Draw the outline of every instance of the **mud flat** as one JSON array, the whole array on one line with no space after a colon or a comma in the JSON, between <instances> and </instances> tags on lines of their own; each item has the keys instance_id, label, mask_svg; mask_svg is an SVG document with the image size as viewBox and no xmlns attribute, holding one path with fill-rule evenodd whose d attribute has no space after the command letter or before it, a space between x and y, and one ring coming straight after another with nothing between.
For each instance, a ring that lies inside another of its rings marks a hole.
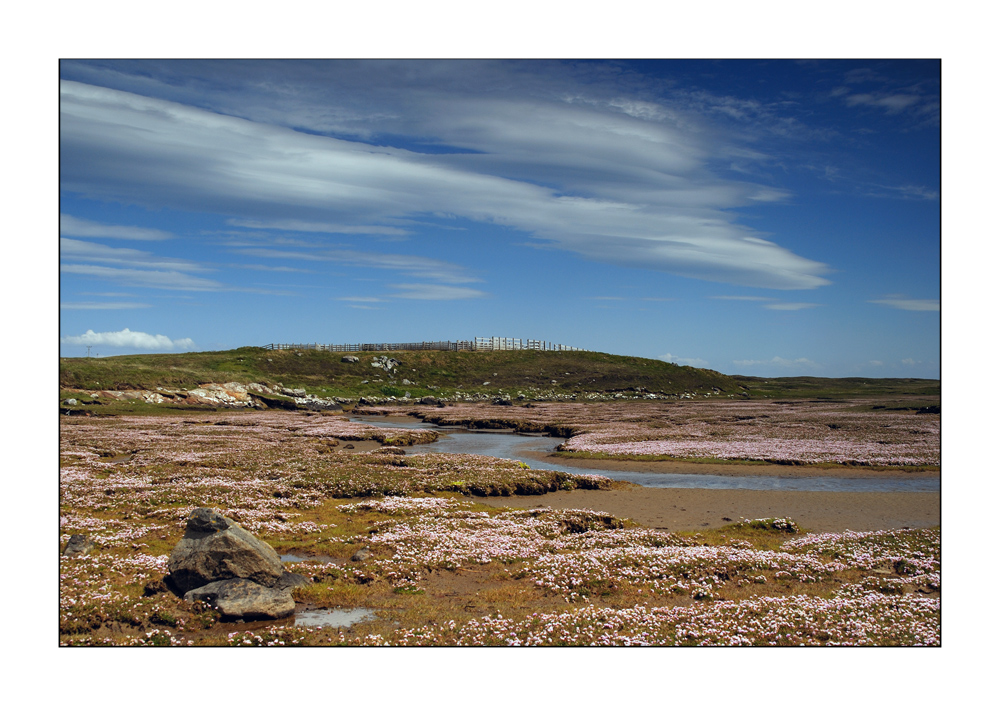
<instances>
[{"instance_id":1,"label":"mud flat","mask_svg":"<svg viewBox=\"0 0 1000 706\"><path fill-rule=\"evenodd\" d=\"M940 525L940 494L928 492L898 492L880 493L682 489L634 487L622 490L600 491L580 490L550 493L540 497L529 496L477 498L478 502L497 507L531 508L541 506L588 509L612 513L618 517L631 519L645 526L676 531L696 531L700 529L720 527L743 518L790 517L806 531L817 532L868 531L890 529L930 527Z\"/></svg>"}]
</instances>

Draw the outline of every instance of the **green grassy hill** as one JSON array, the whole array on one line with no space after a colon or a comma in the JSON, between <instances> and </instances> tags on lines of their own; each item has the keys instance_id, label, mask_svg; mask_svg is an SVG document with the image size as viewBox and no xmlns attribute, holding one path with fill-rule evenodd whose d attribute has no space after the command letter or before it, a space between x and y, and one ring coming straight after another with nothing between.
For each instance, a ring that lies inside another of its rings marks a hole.
<instances>
[{"instance_id":1,"label":"green grassy hill","mask_svg":"<svg viewBox=\"0 0 1000 706\"><path fill-rule=\"evenodd\" d=\"M364 395L379 395L446 396L459 392L522 394L532 398L531 391L563 394L633 392L648 392L661 394L712 393L738 394L742 391L738 383L721 373L649 359L590 352L497 351L493 352L407 351L365 352L346 354L311 350L289 351L246 347L233 350L195 353L117 356L104 358L65 358L60 360L60 387L76 390L186 388L209 382L277 383L290 388L302 388L317 396L354 398ZM384 355L401 363L391 374L371 366L372 361ZM359 357L359 363L341 362L345 354ZM403 387L403 378L414 384Z\"/></svg>"},{"instance_id":2,"label":"green grassy hill","mask_svg":"<svg viewBox=\"0 0 1000 706\"><path fill-rule=\"evenodd\" d=\"M502 396L513 399L521 395L526 399L575 399L641 398L652 392L659 396L692 395L696 396L787 399L904 396L920 397L941 395L939 380L811 377L767 378L724 375L715 371L677 365L653 359L588 352L498 351L494 352L406 351L335 353L313 350L267 350L253 346L233 350L176 354L158 354L60 359L60 385L63 397L72 396L72 391L190 389L204 383L253 382L303 389L318 397L347 399L432 396L440 398ZM391 374L370 364L385 355L400 362ZM356 355L358 363L342 362L344 355Z\"/></svg>"}]
</instances>

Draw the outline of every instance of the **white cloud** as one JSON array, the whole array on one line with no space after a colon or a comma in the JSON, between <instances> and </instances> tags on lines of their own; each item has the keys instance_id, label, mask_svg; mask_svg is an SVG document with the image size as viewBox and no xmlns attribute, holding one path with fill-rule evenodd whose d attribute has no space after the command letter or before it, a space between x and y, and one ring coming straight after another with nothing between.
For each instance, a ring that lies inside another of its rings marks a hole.
<instances>
[{"instance_id":1,"label":"white cloud","mask_svg":"<svg viewBox=\"0 0 1000 706\"><path fill-rule=\"evenodd\" d=\"M703 368L709 365L708 361L698 358L686 358L674 356L670 353L659 356L659 359L668 362L677 364Z\"/></svg>"},{"instance_id":2,"label":"white cloud","mask_svg":"<svg viewBox=\"0 0 1000 706\"><path fill-rule=\"evenodd\" d=\"M161 334L153 335L141 332L134 332L126 328L121 331L96 333L92 330L88 330L85 334L78 336L70 336L61 338L61 343L70 345L99 346L104 346L124 348L133 348L145 350L163 350L186 349L194 347L194 343L191 338L173 339Z\"/></svg>"},{"instance_id":3,"label":"white cloud","mask_svg":"<svg viewBox=\"0 0 1000 706\"><path fill-rule=\"evenodd\" d=\"M398 298L429 300L453 300L477 298L488 296L485 292L469 288L430 284L393 284L389 286L402 292L391 296Z\"/></svg>"},{"instance_id":4,"label":"white cloud","mask_svg":"<svg viewBox=\"0 0 1000 706\"><path fill-rule=\"evenodd\" d=\"M60 302L60 309L73 310L125 310L132 309L149 308L151 304L131 302Z\"/></svg>"},{"instance_id":5,"label":"white cloud","mask_svg":"<svg viewBox=\"0 0 1000 706\"><path fill-rule=\"evenodd\" d=\"M356 302L379 303L386 301L377 297L371 297L351 296L349 297L341 297L337 299L341 301Z\"/></svg>"},{"instance_id":6,"label":"white cloud","mask_svg":"<svg viewBox=\"0 0 1000 706\"><path fill-rule=\"evenodd\" d=\"M902 363L906 365L915 365L921 362L910 358L905 358L907 359L902 359L901 362Z\"/></svg>"},{"instance_id":7,"label":"white cloud","mask_svg":"<svg viewBox=\"0 0 1000 706\"><path fill-rule=\"evenodd\" d=\"M871 360L870 362L869 360L869 365L875 366L877 367L882 366L884 365L883 361L875 360Z\"/></svg>"},{"instance_id":8,"label":"white cloud","mask_svg":"<svg viewBox=\"0 0 1000 706\"><path fill-rule=\"evenodd\" d=\"M420 136L467 151L461 154L428 154L337 139L259 123L170 102L69 81L61 82L61 176L64 189L95 199L115 199L156 206L245 213L246 223L296 221L362 228L396 219L441 214L513 227L588 258L720 282L780 289L812 289L826 284L827 266L800 256L735 222L734 209L783 197L780 191L750 183L719 178L709 168L725 140L709 139L696 114L679 116L675 110L622 112L605 97L570 104L526 92L483 94L457 90L444 94L431 88L400 94L368 80L332 101L302 106L306 123L315 119L321 106L340 134L378 130ZM261 104L249 108L256 118L265 113L278 122L301 119L292 102L286 119ZM716 107L749 114L755 106L723 104ZM388 110L403 100L406 111ZM388 72L379 80L393 82Z\"/></svg>"},{"instance_id":9,"label":"white cloud","mask_svg":"<svg viewBox=\"0 0 1000 706\"><path fill-rule=\"evenodd\" d=\"M907 311L940 311L940 300L936 299L913 299L902 296L890 296L886 298L878 300L869 300L869 303L873 303Z\"/></svg>"},{"instance_id":10,"label":"white cloud","mask_svg":"<svg viewBox=\"0 0 1000 706\"><path fill-rule=\"evenodd\" d=\"M170 233L157 229L128 226L120 226L104 224L74 217L67 214L60 214L60 234L64 236L90 237L154 241L169 239L173 237Z\"/></svg>"}]
</instances>

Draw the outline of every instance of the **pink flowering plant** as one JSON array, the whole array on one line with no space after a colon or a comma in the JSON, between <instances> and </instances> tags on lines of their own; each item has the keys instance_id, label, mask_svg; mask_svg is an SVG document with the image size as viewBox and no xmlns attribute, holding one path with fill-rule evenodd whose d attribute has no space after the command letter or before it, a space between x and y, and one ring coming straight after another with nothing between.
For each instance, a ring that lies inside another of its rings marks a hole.
<instances>
[{"instance_id":1,"label":"pink flowering plant","mask_svg":"<svg viewBox=\"0 0 1000 706\"><path fill-rule=\"evenodd\" d=\"M599 511L546 508L545 493L566 487L609 488L612 482L599 476L573 477L498 459L454 454L402 455L386 448L424 440L426 432L372 427L321 414L278 412L228 412L171 416L62 419L59 533L63 546L73 534L86 534L95 544L90 554L60 557L60 644L142 646L428 645L433 644L506 645L786 645L931 645L940 643L940 531L900 530L809 535L790 518L757 518L694 535L649 529ZM344 627L295 625L295 620L234 626L219 625L219 614L202 604L184 602L164 586L167 558L181 536L192 508L214 506L290 558L289 567L310 579L292 592L300 609L366 608L373 612L364 622ZM477 496L537 495L538 508L515 510L478 505Z\"/></svg>"}]
</instances>

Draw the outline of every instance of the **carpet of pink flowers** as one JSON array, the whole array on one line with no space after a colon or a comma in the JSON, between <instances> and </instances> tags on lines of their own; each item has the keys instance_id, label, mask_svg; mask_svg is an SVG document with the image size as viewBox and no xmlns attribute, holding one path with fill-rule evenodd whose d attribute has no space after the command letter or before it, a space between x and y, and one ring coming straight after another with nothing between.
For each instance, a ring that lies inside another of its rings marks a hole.
<instances>
[{"instance_id":1,"label":"carpet of pink flowers","mask_svg":"<svg viewBox=\"0 0 1000 706\"><path fill-rule=\"evenodd\" d=\"M236 646L429 644L563 645L931 645L940 644L940 533L936 529L814 535L802 534L788 518L760 518L737 523L728 535L712 539L635 527L607 514L581 510L501 510L474 504L470 494L540 494L569 482L561 476L499 459L443 454L404 456L386 450L349 454L327 441L373 439L406 445L427 432L376 428L322 415L266 412L175 417L71 418L62 422L61 540L79 532L89 535L97 545L90 555L60 559L60 644L179 646L210 643ZM157 586L166 571L167 557L193 507L217 507L269 543L293 542L306 548L320 543L370 547L370 560L336 564L307 560L289 567L312 578L310 598L348 588L381 601L378 620L349 629L298 627L288 624L225 631L210 608L197 610ZM484 572L493 585L513 590L524 602L515 610L444 615L440 621L405 622L408 601L425 599L432 573ZM594 477L571 481L585 487L604 488L608 480ZM753 532L774 539L764 549ZM365 525L352 534L342 530L353 522Z\"/></svg>"},{"instance_id":2,"label":"carpet of pink flowers","mask_svg":"<svg viewBox=\"0 0 1000 706\"><path fill-rule=\"evenodd\" d=\"M615 457L659 457L759 461L787 464L829 463L868 466L940 466L940 414L917 414L910 410L875 409L877 400L853 400L850 404L819 401L768 401L705 400L699 401L588 404L582 403L543 403L525 407L459 405L421 414L425 419L442 423L499 426L572 435L559 449ZM372 411L396 414L412 411L402 407L381 407Z\"/></svg>"}]
</instances>

